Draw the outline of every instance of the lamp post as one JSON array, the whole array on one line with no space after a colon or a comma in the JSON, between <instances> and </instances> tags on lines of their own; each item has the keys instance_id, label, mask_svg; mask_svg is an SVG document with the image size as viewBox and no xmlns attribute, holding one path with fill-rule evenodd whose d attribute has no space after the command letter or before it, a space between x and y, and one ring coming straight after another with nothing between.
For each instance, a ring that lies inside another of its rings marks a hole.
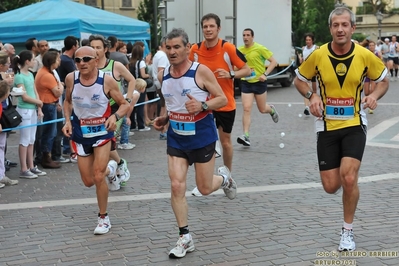
<instances>
[{"instance_id":1,"label":"lamp post","mask_svg":"<svg viewBox=\"0 0 399 266\"><path fill-rule=\"evenodd\" d=\"M161 33L162 37L166 35L166 22L165 11L166 7L164 3L164 0L161 0L159 5L158 8L160 16L161 24Z\"/></svg>"},{"instance_id":2,"label":"lamp post","mask_svg":"<svg viewBox=\"0 0 399 266\"><path fill-rule=\"evenodd\" d=\"M378 22L378 35L380 41L381 39L381 22L383 18L383 14L380 11L380 9L375 15Z\"/></svg>"}]
</instances>

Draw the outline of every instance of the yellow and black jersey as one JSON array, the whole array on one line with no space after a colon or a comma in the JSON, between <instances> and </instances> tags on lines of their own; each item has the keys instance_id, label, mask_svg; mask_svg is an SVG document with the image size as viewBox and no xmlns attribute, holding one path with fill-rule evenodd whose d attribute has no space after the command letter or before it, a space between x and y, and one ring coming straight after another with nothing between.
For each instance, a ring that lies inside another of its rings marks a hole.
<instances>
[{"instance_id":1,"label":"yellow and black jersey","mask_svg":"<svg viewBox=\"0 0 399 266\"><path fill-rule=\"evenodd\" d=\"M367 49L359 45L352 43L352 47L348 53L344 55L338 55L334 53L331 47L331 43L327 43L314 51L301 65L296 71L297 77L303 81L310 81L312 77L316 76L318 83L320 96L324 105L323 118L316 120L316 131L329 131L359 125L367 125L367 120L361 102L364 79L367 77L377 82L382 81L387 74L387 71L381 59L377 57Z\"/></svg>"}]
</instances>

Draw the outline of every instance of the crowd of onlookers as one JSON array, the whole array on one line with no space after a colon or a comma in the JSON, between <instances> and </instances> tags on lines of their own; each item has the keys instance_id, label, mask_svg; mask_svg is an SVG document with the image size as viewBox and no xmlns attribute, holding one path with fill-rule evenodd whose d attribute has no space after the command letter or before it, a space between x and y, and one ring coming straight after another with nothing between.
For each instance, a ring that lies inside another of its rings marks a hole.
<instances>
[{"instance_id":1,"label":"crowd of onlookers","mask_svg":"<svg viewBox=\"0 0 399 266\"><path fill-rule=\"evenodd\" d=\"M19 181L6 176L6 172L12 167L20 167L19 178L32 179L47 173L41 169L46 168L54 169L60 168L62 163L77 163L77 156L73 149L69 139L62 134L63 121L63 111L62 107L65 96L64 82L67 75L77 69L74 60L75 51L81 46L87 45L92 46L89 39L80 40L73 36L67 36L64 40L64 46L61 51L49 47L48 41L31 38L25 42L25 49L17 54L12 44L0 42L0 99L2 103L0 114L8 108L16 108L22 119L18 129L1 131L0 136L0 161L5 161L0 166L0 189L6 185L17 185ZM134 107L129 120L123 119L125 125L115 132L119 140L118 149L131 150L136 146L125 137L120 138L122 129L128 130L128 136L134 135L134 131L149 131L153 120L165 107L156 100L161 86L156 81L156 73L167 66L164 61L166 57L163 51L164 47L160 46L163 59L159 65L159 59L155 59L158 65L153 69L151 52L144 57L144 43L140 42L132 43L126 43L111 35L106 39L102 36L106 49L107 62L112 60L122 63L134 77L147 80L145 89L135 87L139 95L138 104L153 100L153 102L144 104ZM9 134L16 133L17 130L19 134L19 143L18 148L19 162L13 162L6 159L6 141ZM120 88L123 93L127 93L128 83L122 76L120 83ZM20 88L22 92L18 94L8 95L14 88ZM167 138L166 133L162 132L159 137L163 140ZM3 95L1 90L2 86L6 88Z\"/></svg>"}]
</instances>

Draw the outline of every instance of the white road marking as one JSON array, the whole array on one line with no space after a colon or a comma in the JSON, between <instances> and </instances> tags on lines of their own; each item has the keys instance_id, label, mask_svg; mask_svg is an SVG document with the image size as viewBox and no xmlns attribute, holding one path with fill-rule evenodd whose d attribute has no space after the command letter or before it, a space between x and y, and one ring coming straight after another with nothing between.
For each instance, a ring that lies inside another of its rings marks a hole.
<instances>
[{"instance_id":1,"label":"white road marking","mask_svg":"<svg viewBox=\"0 0 399 266\"><path fill-rule=\"evenodd\" d=\"M385 143L373 142L373 139L377 137L377 136L390 128L399 122L399 117L394 117L389 119L388 119L367 130L367 140L366 144L369 146L383 147L388 148L399 148L399 144L391 143ZM390 139L395 141L399 141L399 137L396 139Z\"/></svg>"},{"instance_id":2,"label":"white road marking","mask_svg":"<svg viewBox=\"0 0 399 266\"><path fill-rule=\"evenodd\" d=\"M19 203L0 204L0 211L9 210L28 209L48 207L54 207L78 205L97 204L97 198L83 198L81 199L55 200L49 201L43 201ZM315 182L310 182L306 183L299 183L278 185L247 187L238 187L238 194L248 193L263 192L280 191L298 189L302 189L321 188L321 183ZM138 195L116 196L109 196L109 202L141 201L145 200L164 199L170 198L170 193L159 193L155 194L144 194ZM363 183L376 182L385 180L398 179L399 177L399 173L390 173L364 177L359 177L359 183ZM218 190L211 195L218 195L223 194L223 190ZM192 197L191 192L186 192L186 197Z\"/></svg>"}]
</instances>

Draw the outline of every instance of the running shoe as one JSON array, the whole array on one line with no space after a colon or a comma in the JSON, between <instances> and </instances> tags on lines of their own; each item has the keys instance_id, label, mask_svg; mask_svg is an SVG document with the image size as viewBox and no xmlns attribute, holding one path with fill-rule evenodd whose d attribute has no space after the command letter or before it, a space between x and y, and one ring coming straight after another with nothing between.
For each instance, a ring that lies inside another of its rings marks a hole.
<instances>
[{"instance_id":1,"label":"running shoe","mask_svg":"<svg viewBox=\"0 0 399 266\"><path fill-rule=\"evenodd\" d=\"M164 133L160 133L159 138L161 140L167 140L167 133L166 132Z\"/></svg>"},{"instance_id":2,"label":"running shoe","mask_svg":"<svg viewBox=\"0 0 399 266\"><path fill-rule=\"evenodd\" d=\"M120 180L116 173L117 173L117 168L118 166L115 160L110 160L107 167L110 169L110 173L108 175L106 180L108 180L108 187L110 191L115 191L120 189Z\"/></svg>"},{"instance_id":3,"label":"running shoe","mask_svg":"<svg viewBox=\"0 0 399 266\"><path fill-rule=\"evenodd\" d=\"M76 153L71 153L70 156L70 162L73 163L77 163L78 159L78 157Z\"/></svg>"},{"instance_id":4,"label":"running shoe","mask_svg":"<svg viewBox=\"0 0 399 266\"><path fill-rule=\"evenodd\" d=\"M245 135L242 136L237 138L237 143L241 144L245 146L250 146L250 142L249 137L245 136Z\"/></svg>"},{"instance_id":5,"label":"running shoe","mask_svg":"<svg viewBox=\"0 0 399 266\"><path fill-rule=\"evenodd\" d=\"M342 228L341 232L341 236L340 243L338 249L340 251L354 251L356 248L353 231L352 229L348 230L349 229Z\"/></svg>"},{"instance_id":6,"label":"running shoe","mask_svg":"<svg viewBox=\"0 0 399 266\"><path fill-rule=\"evenodd\" d=\"M119 178L121 182L125 182L129 180L130 178L130 172L127 166L127 164L126 160L122 158L123 163L120 165L118 165L117 171L117 175Z\"/></svg>"},{"instance_id":7,"label":"running shoe","mask_svg":"<svg viewBox=\"0 0 399 266\"><path fill-rule=\"evenodd\" d=\"M169 257L172 258L181 258L185 256L187 252L191 252L195 250L194 241L193 243L192 236L189 234L185 235L181 235L178 240L175 247L169 252Z\"/></svg>"},{"instance_id":8,"label":"running shoe","mask_svg":"<svg viewBox=\"0 0 399 266\"><path fill-rule=\"evenodd\" d=\"M125 143L123 144L118 144L118 149L126 150L130 150L134 148L135 148L136 145L131 143Z\"/></svg>"},{"instance_id":9,"label":"running shoe","mask_svg":"<svg viewBox=\"0 0 399 266\"><path fill-rule=\"evenodd\" d=\"M203 196L200 191L199 191L197 187L196 187L192 190L191 194L194 196L199 197Z\"/></svg>"},{"instance_id":10,"label":"running shoe","mask_svg":"<svg viewBox=\"0 0 399 266\"><path fill-rule=\"evenodd\" d=\"M309 115L310 115L309 107L307 106L306 105L304 112L304 114L308 116Z\"/></svg>"},{"instance_id":11,"label":"running shoe","mask_svg":"<svg viewBox=\"0 0 399 266\"><path fill-rule=\"evenodd\" d=\"M270 106L273 111L273 115L271 112L270 114L274 122L277 123L279 120L279 115L274 105L270 105Z\"/></svg>"},{"instance_id":12,"label":"running shoe","mask_svg":"<svg viewBox=\"0 0 399 266\"><path fill-rule=\"evenodd\" d=\"M224 184L222 187L225 194L228 198L232 200L233 199L236 197L237 189L237 185L236 183L231 176L231 174L229 170L226 166L222 166L218 168L218 174L222 176L224 176L223 177L225 181L223 182Z\"/></svg>"},{"instance_id":13,"label":"running shoe","mask_svg":"<svg viewBox=\"0 0 399 266\"><path fill-rule=\"evenodd\" d=\"M146 131L150 131L152 129L149 127L145 126L145 127L138 130L138 131L142 132Z\"/></svg>"},{"instance_id":14,"label":"running shoe","mask_svg":"<svg viewBox=\"0 0 399 266\"><path fill-rule=\"evenodd\" d=\"M109 229L111 229L111 225L110 220L108 215L104 216L102 216L98 217L98 224L94 231L95 236L96 235L100 235L105 234L109 232Z\"/></svg>"}]
</instances>

